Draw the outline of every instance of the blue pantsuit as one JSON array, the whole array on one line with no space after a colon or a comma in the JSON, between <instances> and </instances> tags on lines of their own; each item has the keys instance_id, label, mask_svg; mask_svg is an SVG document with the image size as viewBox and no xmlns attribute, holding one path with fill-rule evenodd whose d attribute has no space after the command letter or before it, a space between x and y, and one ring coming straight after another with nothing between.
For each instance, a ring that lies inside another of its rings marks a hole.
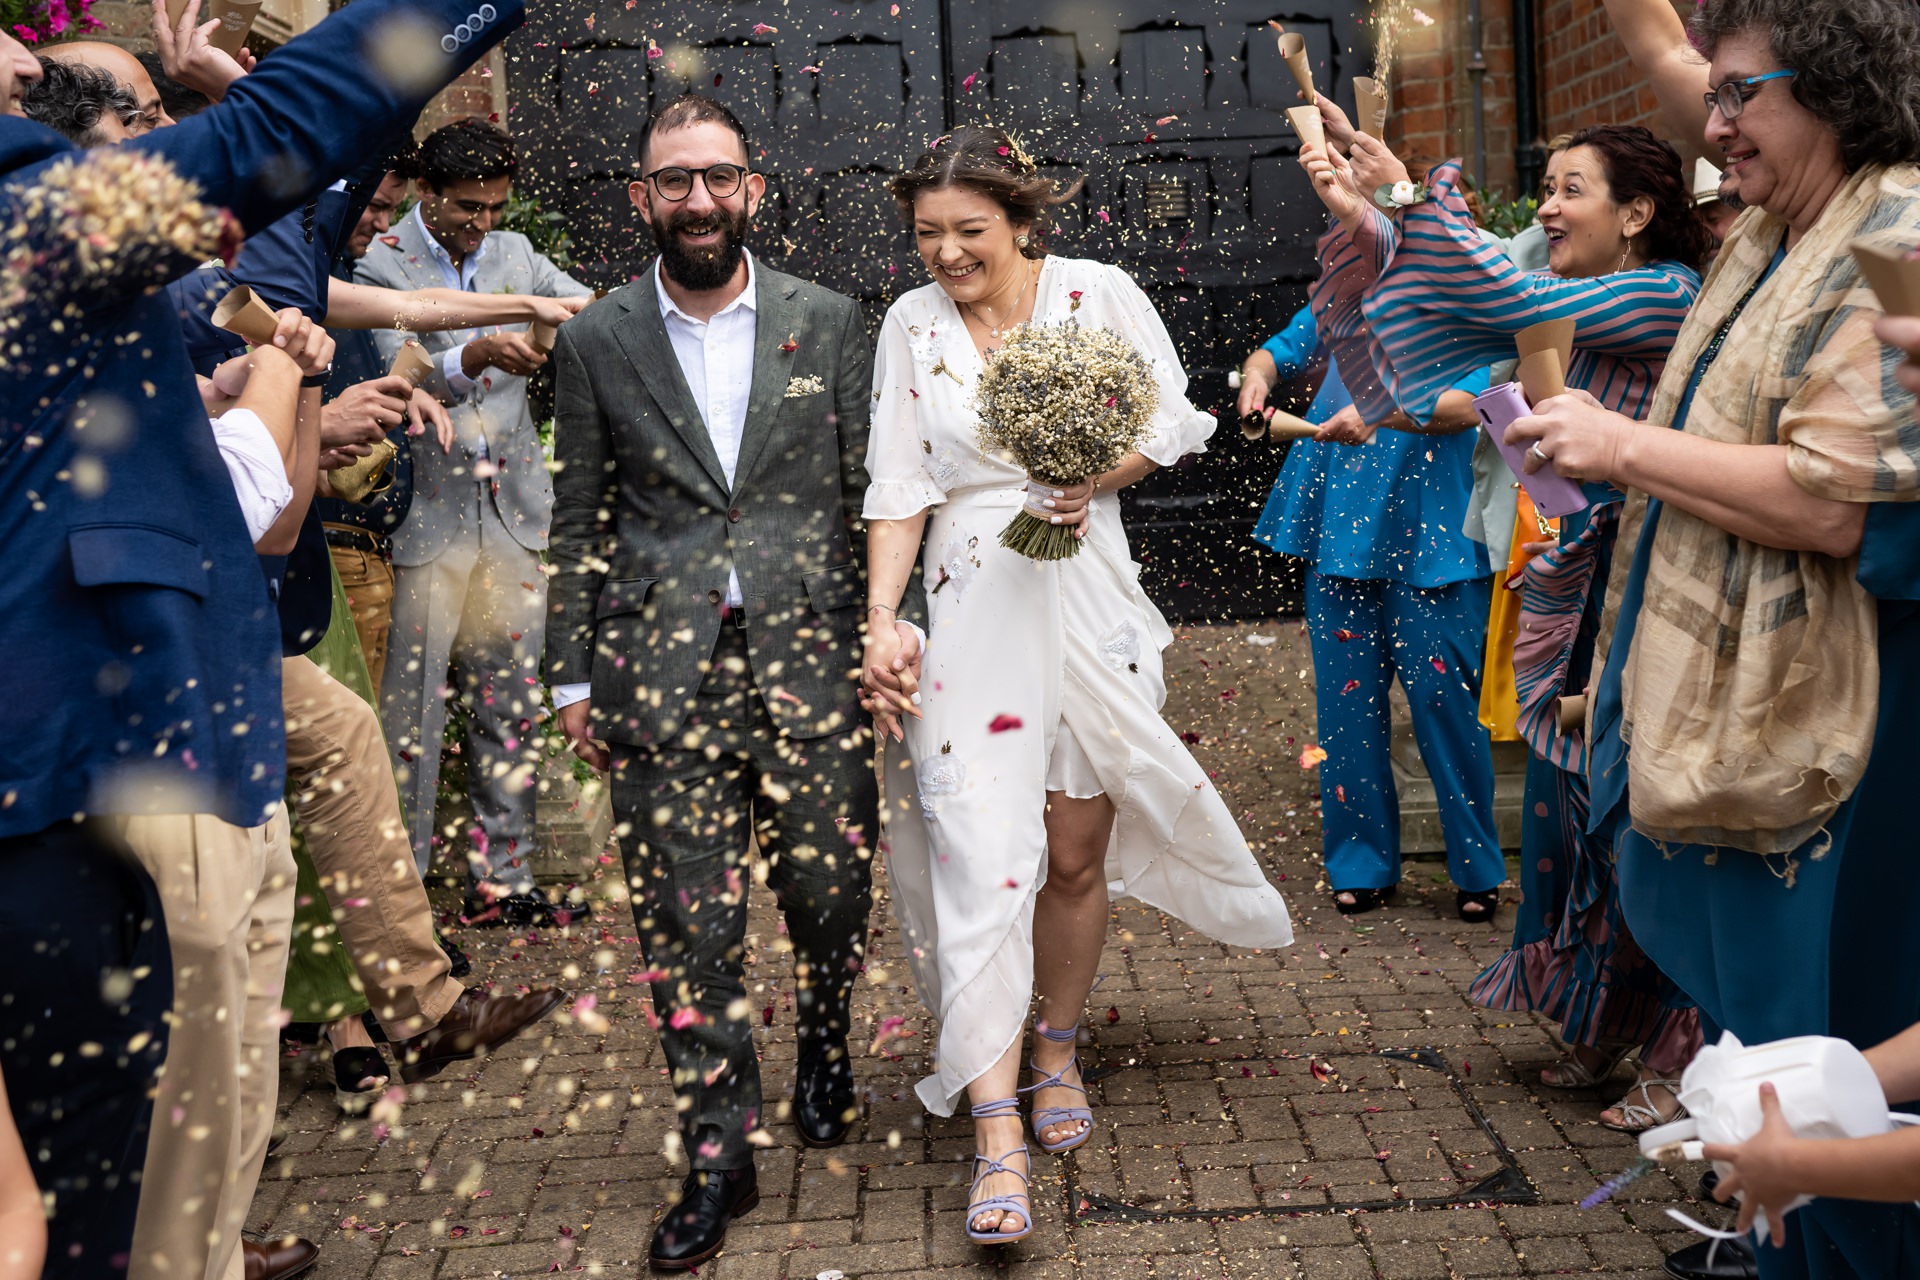
<instances>
[{"instance_id":1,"label":"blue pantsuit","mask_svg":"<svg viewBox=\"0 0 1920 1280\"><path fill-rule=\"evenodd\" d=\"M1400 877L1399 814L1390 761L1390 685L1397 674L1410 700L1415 736L1437 793L1452 879L1459 889L1477 893L1498 886L1507 876L1494 825L1491 745L1477 713L1491 578L1484 548L1459 532L1471 484L1472 434L1436 437L1381 429L1366 447L1296 441L1254 533L1258 541L1308 561L1306 611L1314 663L1319 744L1329 754L1321 766L1325 870L1334 891L1391 887ZM1312 314L1304 309L1266 346L1284 378L1306 367L1318 342ZM1322 423L1351 402L1332 365L1307 420ZM1461 385L1469 391L1485 389L1483 373Z\"/></svg>"}]
</instances>

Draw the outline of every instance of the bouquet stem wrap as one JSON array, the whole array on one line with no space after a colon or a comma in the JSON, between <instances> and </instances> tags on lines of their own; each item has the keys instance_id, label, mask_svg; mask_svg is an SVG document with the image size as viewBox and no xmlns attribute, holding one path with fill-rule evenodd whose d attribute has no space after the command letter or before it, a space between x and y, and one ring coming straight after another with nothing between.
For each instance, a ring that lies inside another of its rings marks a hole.
<instances>
[{"instance_id":1,"label":"bouquet stem wrap","mask_svg":"<svg viewBox=\"0 0 1920 1280\"><path fill-rule=\"evenodd\" d=\"M1147 438L1158 403L1158 383L1149 364L1131 344L1108 330L1086 328L1072 319L1062 324L1022 324L1011 332L1005 345L988 356L973 399L984 446L1007 454L1036 481L1064 488L1110 471ZM1080 543L1072 526L1056 524L1024 507L1000 535L1001 544L1034 560L1061 560L1078 553Z\"/></svg>"}]
</instances>

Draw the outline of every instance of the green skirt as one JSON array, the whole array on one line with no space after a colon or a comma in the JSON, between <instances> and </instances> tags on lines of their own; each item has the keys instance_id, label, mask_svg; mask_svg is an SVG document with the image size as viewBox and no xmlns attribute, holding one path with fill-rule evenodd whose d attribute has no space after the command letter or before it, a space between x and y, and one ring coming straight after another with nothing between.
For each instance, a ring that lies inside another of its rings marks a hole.
<instances>
[{"instance_id":1,"label":"green skirt","mask_svg":"<svg viewBox=\"0 0 1920 1280\"><path fill-rule=\"evenodd\" d=\"M370 1004L348 955L311 858L295 810L291 809L292 788L290 783L287 801L294 816L293 850L298 872L295 920L283 998L284 1005L292 1022L325 1024L367 1012ZM329 564L333 605L329 629L308 656L327 673L377 708L350 608L339 577Z\"/></svg>"}]
</instances>

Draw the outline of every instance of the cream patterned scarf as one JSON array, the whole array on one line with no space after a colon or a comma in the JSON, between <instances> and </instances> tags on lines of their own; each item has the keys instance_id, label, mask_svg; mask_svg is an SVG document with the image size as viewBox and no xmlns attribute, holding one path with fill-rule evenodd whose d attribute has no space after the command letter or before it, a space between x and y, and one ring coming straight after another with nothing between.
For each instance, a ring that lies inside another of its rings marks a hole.
<instances>
[{"instance_id":1,"label":"cream patterned scarf","mask_svg":"<svg viewBox=\"0 0 1920 1280\"><path fill-rule=\"evenodd\" d=\"M1814 837L1858 784L1872 746L1879 684L1876 601L1855 581L1858 559L1774 550L1738 538L1668 503L1658 519L1637 627L1622 673L1623 737L1628 744L1628 788L1633 826L1651 839L1727 846L1764 854L1789 852ZM1787 446L1790 476L1812 495L1848 502L1920 500L1920 430L1913 418L1914 398L1891 379L1897 358L1870 331L1881 310L1847 250L1857 236L1904 247L1920 243L1920 166L1863 168L1842 187L1813 227L1742 309L1694 397L1683 429L1690 435L1731 443ZM1752 210L1734 228L1676 344L1656 393L1649 426L1669 428L1700 355L1769 265L1786 232L1782 220ZM1646 513L1647 494L1632 492L1624 512L1601 637L1611 637L1621 592Z\"/></svg>"}]
</instances>

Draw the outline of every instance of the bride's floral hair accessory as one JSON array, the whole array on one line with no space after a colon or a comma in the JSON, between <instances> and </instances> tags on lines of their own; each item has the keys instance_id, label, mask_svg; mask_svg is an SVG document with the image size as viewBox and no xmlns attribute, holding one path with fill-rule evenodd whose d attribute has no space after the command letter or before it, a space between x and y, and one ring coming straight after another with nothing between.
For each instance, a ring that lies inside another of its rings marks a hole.
<instances>
[{"instance_id":1,"label":"bride's floral hair accessory","mask_svg":"<svg viewBox=\"0 0 1920 1280\"><path fill-rule=\"evenodd\" d=\"M888 185L904 220L911 224L916 200L926 192L950 186L965 186L997 202L1028 239L1021 252L1032 259L1045 256L1044 244L1048 227L1047 210L1076 196L1082 184L1077 180L1063 190L1040 171L1034 159L1011 133L995 125L970 125L935 139L908 170L896 176Z\"/></svg>"}]
</instances>

